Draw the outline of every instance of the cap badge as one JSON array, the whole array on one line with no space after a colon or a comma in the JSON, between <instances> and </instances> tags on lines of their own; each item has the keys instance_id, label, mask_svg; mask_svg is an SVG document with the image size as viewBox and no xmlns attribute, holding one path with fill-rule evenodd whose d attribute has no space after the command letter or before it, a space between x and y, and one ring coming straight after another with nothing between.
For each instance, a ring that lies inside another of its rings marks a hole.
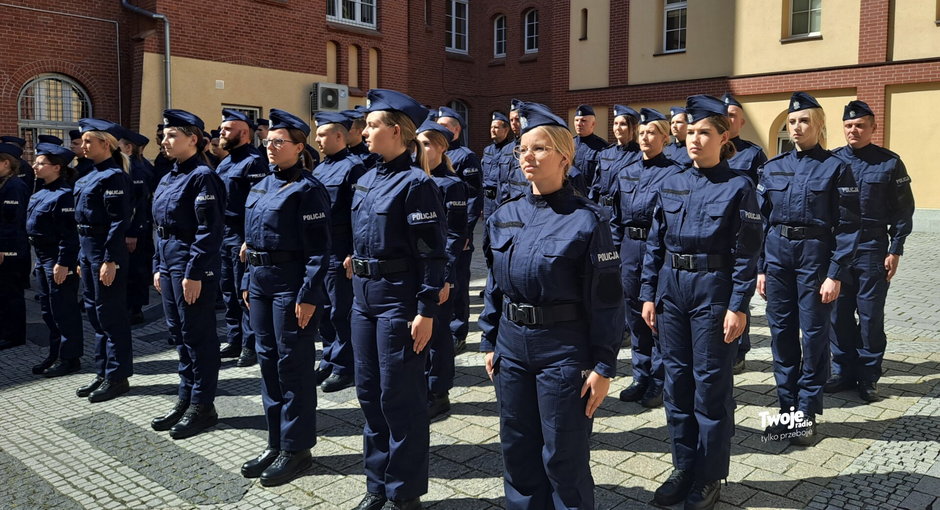
<instances>
[{"instance_id":1,"label":"cap badge","mask_svg":"<svg viewBox=\"0 0 940 510\"><path fill-rule=\"evenodd\" d=\"M522 129L526 129L528 125L528 121L527 117L521 116L519 118L520 124Z\"/></svg>"},{"instance_id":2,"label":"cap badge","mask_svg":"<svg viewBox=\"0 0 940 510\"><path fill-rule=\"evenodd\" d=\"M849 112L849 116L850 118L854 118L856 116L856 112L854 110L850 110Z\"/></svg>"},{"instance_id":3,"label":"cap badge","mask_svg":"<svg viewBox=\"0 0 940 510\"><path fill-rule=\"evenodd\" d=\"M793 101L792 106L793 109L795 110L800 108L800 104L799 101Z\"/></svg>"},{"instance_id":4,"label":"cap badge","mask_svg":"<svg viewBox=\"0 0 940 510\"><path fill-rule=\"evenodd\" d=\"M686 118L687 123L692 124L694 123L692 114L688 114L687 113Z\"/></svg>"}]
</instances>

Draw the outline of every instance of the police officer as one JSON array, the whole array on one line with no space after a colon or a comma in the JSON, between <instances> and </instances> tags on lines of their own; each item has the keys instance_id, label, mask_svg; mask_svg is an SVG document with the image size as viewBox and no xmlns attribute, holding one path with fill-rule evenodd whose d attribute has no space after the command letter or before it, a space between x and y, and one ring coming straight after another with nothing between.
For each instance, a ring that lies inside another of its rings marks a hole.
<instances>
[{"instance_id":1,"label":"police officer","mask_svg":"<svg viewBox=\"0 0 940 510\"><path fill-rule=\"evenodd\" d=\"M355 109L347 110L342 112L352 124L348 127L346 143L351 153L360 158L365 169L368 170L374 167L382 157L369 151L368 147L363 140L363 130L365 127L365 118L364 107L357 105Z\"/></svg>"},{"instance_id":2,"label":"police officer","mask_svg":"<svg viewBox=\"0 0 940 510\"><path fill-rule=\"evenodd\" d=\"M766 241L758 276L757 291L767 299L766 313L772 336L773 364L781 413L799 411L811 425L790 440L794 445L810 445L816 430L816 415L823 413L823 387L829 372L829 339L832 309L841 289L841 282L849 277L851 265L859 240L859 197L858 186L849 165L825 149L825 114L814 98L803 92L795 92L789 101L787 127L796 149L770 159L762 168L758 188ZM768 427L768 434L780 434L786 426Z\"/></svg>"},{"instance_id":3,"label":"police officer","mask_svg":"<svg viewBox=\"0 0 940 510\"><path fill-rule=\"evenodd\" d=\"M480 322L486 369L495 384L501 421L500 432L504 469L504 484L507 509L594 508L594 485L590 470L590 437L594 413L608 392L622 335L623 316L622 289L618 282L619 257L611 239L607 214L586 198L577 196L565 177L576 150L565 122L538 103L523 103L518 107L523 131L516 152L531 187L525 194L502 204L486 222L493 257Z\"/></svg>"},{"instance_id":4,"label":"police officer","mask_svg":"<svg viewBox=\"0 0 940 510\"><path fill-rule=\"evenodd\" d=\"M511 198L524 193L530 186L522 172L519 162L513 151L517 145L521 129L517 107L523 102L514 98L510 104L509 123L511 133L510 140L503 148L502 165L497 187L497 205L501 204Z\"/></svg>"},{"instance_id":5,"label":"police officer","mask_svg":"<svg viewBox=\"0 0 940 510\"><path fill-rule=\"evenodd\" d=\"M201 135L204 125L202 119L186 111L172 109L163 111L164 131L163 145L167 155L176 161L173 170L161 179L153 200L153 215L159 240L153 265L152 283L161 294L168 329L179 354L179 376L178 401L168 413L153 419L151 425L154 430L165 431L174 439L188 438L216 424L218 416L214 406L220 363L217 344L215 305L220 269L225 192L222 181L208 164L203 151L205 140Z\"/></svg>"},{"instance_id":6,"label":"police officer","mask_svg":"<svg viewBox=\"0 0 940 510\"><path fill-rule=\"evenodd\" d=\"M832 152L850 164L860 190L861 230L858 250L848 269L850 276L843 281L840 296L833 311L831 332L832 376L823 389L830 393L857 387L860 397L867 402L880 400L876 384L882 373L881 367L886 343L884 328L884 307L890 281L896 273L906 238L912 230L914 200L910 185L911 180L902 161L897 154L870 142L877 127L874 114L866 102L855 100L844 106L843 125L847 145Z\"/></svg>"},{"instance_id":7,"label":"police officer","mask_svg":"<svg viewBox=\"0 0 940 510\"><path fill-rule=\"evenodd\" d=\"M616 104L613 107L614 119L612 128L616 142L601 150L597 157L597 167L589 193L588 198L605 207L611 213L616 204L616 196L611 194L611 189L615 184L621 169L643 157L637 142L639 115L636 111L628 106Z\"/></svg>"},{"instance_id":8,"label":"police officer","mask_svg":"<svg viewBox=\"0 0 940 510\"><path fill-rule=\"evenodd\" d=\"M62 376L80 370L80 359L83 353L83 332L78 301L79 278L76 271L79 244L74 212L74 200L71 183L74 170L68 167L74 157L74 152L63 147L47 143L37 144L34 168L37 179L43 181L41 188L30 198L26 228L36 254L36 273L39 284L39 296L43 319L49 329L49 354L44 361L33 367L33 373L51 377Z\"/></svg>"},{"instance_id":9,"label":"police officer","mask_svg":"<svg viewBox=\"0 0 940 510\"><path fill-rule=\"evenodd\" d=\"M360 158L352 154L347 147L347 136L353 122L342 113L319 112L315 115L316 123L316 142L324 156L323 162L316 167L313 174L326 188L330 197L332 250L325 282L330 304L321 307L324 319L319 326L320 335L323 340L323 350L317 378L323 392L335 392L354 385L354 362L353 349L350 337L350 316L353 298L351 276L343 266L344 259L352 254L352 231L350 215L353 187L366 170Z\"/></svg>"},{"instance_id":10,"label":"police officer","mask_svg":"<svg viewBox=\"0 0 940 510\"><path fill-rule=\"evenodd\" d=\"M758 168L767 161L767 157L762 147L757 144L740 138L740 130L746 124L746 120L742 105L729 93L725 93L722 99L728 109L728 116L731 123L731 142L735 145L736 153L728 161L730 167L743 173L749 177L756 186L758 180ZM745 369L745 358L751 347L749 331L750 321L750 313L748 309L748 325L740 338L734 368L734 374L741 374Z\"/></svg>"},{"instance_id":11,"label":"police officer","mask_svg":"<svg viewBox=\"0 0 940 510\"><path fill-rule=\"evenodd\" d=\"M119 125L100 119L84 118L79 120L84 154L94 163L94 169L75 183L74 189L76 222L78 226L80 245L80 266L86 314L96 332L96 376L93 381L77 390L76 394L94 403L109 400L129 391L128 377L133 374L131 334L126 307L126 287L128 267L128 254L125 239L132 215L130 165L128 158L118 149L118 139L123 131Z\"/></svg>"},{"instance_id":12,"label":"police officer","mask_svg":"<svg viewBox=\"0 0 940 510\"><path fill-rule=\"evenodd\" d=\"M19 158L20 163L17 176L23 180L31 194L33 192L35 185L35 176L32 167L27 161L22 158L22 152ZM23 152L26 148L26 140L20 137L6 135L8 136L0 136L0 143L6 143L16 145Z\"/></svg>"},{"instance_id":13,"label":"police officer","mask_svg":"<svg viewBox=\"0 0 940 510\"><path fill-rule=\"evenodd\" d=\"M258 150L263 154L266 154L266 149L263 141L267 139L267 134L269 130L269 120L261 117L258 117L255 122L257 128L255 133L258 138L259 142L257 146Z\"/></svg>"},{"instance_id":14,"label":"police officer","mask_svg":"<svg viewBox=\"0 0 940 510\"><path fill-rule=\"evenodd\" d=\"M670 119L671 133L674 138L674 142L666 146L665 152L667 157L677 163L682 167L690 166L692 163L686 147L687 127L686 113L684 107L670 107Z\"/></svg>"},{"instance_id":15,"label":"police officer","mask_svg":"<svg viewBox=\"0 0 940 510\"><path fill-rule=\"evenodd\" d=\"M489 129L491 143L484 148L481 164L483 176L483 184L484 204L483 213L485 218L492 214L496 207L501 201L499 196L500 180L501 176L506 173L502 166L508 165L512 157L511 151L507 156L506 148L515 139L510 136L511 131L508 117L499 111L492 113ZM484 252L487 246L483 246ZM486 238L483 243L487 243Z\"/></svg>"},{"instance_id":16,"label":"police officer","mask_svg":"<svg viewBox=\"0 0 940 510\"><path fill-rule=\"evenodd\" d=\"M216 159L220 163L229 155L228 151L221 145L221 129L215 129L209 131L210 137L210 143L209 141L210 152Z\"/></svg>"},{"instance_id":17,"label":"police officer","mask_svg":"<svg viewBox=\"0 0 940 510\"><path fill-rule=\"evenodd\" d=\"M69 130L70 142L70 150L76 155L73 167L75 171L75 180L80 179L89 173L94 167L94 163L89 159L84 157L84 153L81 147L82 143L82 136L80 130Z\"/></svg>"},{"instance_id":18,"label":"police officer","mask_svg":"<svg viewBox=\"0 0 940 510\"><path fill-rule=\"evenodd\" d=\"M220 130L220 146L229 153L215 169L225 186L226 198L221 268L220 288L225 306L226 340L220 351L221 358L237 358L236 366L243 367L252 366L257 362L255 347L256 339L249 320L249 312L241 296L240 287L246 268L245 263L239 258L239 252L244 241L245 215L245 204L251 188L270 173L266 156L260 153L252 143L252 135L255 125L249 117L239 110L223 109Z\"/></svg>"},{"instance_id":19,"label":"police officer","mask_svg":"<svg viewBox=\"0 0 940 510\"><path fill-rule=\"evenodd\" d=\"M449 146L451 133L446 127L431 121L426 121L419 127L417 139L422 155L423 167L440 189L445 213L446 239L447 262L444 272L444 285L440 294L440 306L434 321L434 326L429 349L427 373L428 383L428 419L434 419L450 410L449 392L453 385L455 369L454 360L455 353L449 327L450 318L453 311L450 296L457 284L455 268L467 239L467 191L465 183L457 177L445 153Z\"/></svg>"},{"instance_id":20,"label":"police officer","mask_svg":"<svg viewBox=\"0 0 940 510\"><path fill-rule=\"evenodd\" d=\"M30 191L24 179L19 178L22 150L18 145L4 142L0 144L0 350L25 344L26 336L26 315L24 291L28 286L30 257L26 229L26 218Z\"/></svg>"},{"instance_id":21,"label":"police officer","mask_svg":"<svg viewBox=\"0 0 940 510\"><path fill-rule=\"evenodd\" d=\"M366 421L364 429L364 464L368 491L356 510L400 509L409 510L421 508L419 497L428 491L429 425L427 416L426 347L431 338L443 281L445 246L444 210L439 189L425 172L413 165L411 153L417 127L427 118L427 110L411 97L396 91L373 88L367 95L370 104L365 133L370 150L382 156L382 162L358 180L352 203L353 255L345 264L353 270L354 301L351 324L356 366L357 395ZM467 176L479 175L478 168Z\"/></svg>"},{"instance_id":22,"label":"police officer","mask_svg":"<svg viewBox=\"0 0 940 510\"><path fill-rule=\"evenodd\" d=\"M621 276L623 284L626 313L626 327L631 339L633 383L619 394L620 399L626 402L639 401L642 406L652 408L661 406L664 375L659 342L641 316L643 303L640 299L640 282L647 240L660 185L663 181L681 170L674 162L665 156L663 149L669 140L669 124L661 113L653 109L643 108L638 114L638 148L641 152L641 156L618 170L610 191L614 200L611 225L615 244L620 245Z\"/></svg>"},{"instance_id":23,"label":"police officer","mask_svg":"<svg viewBox=\"0 0 940 510\"><path fill-rule=\"evenodd\" d=\"M608 142L595 134L596 120L595 110L589 105L583 104L576 109L574 119L576 136L574 138L576 153L574 160L571 164L581 171L585 185L585 191L594 181L596 170L598 153L608 146ZM569 177L573 171L569 170Z\"/></svg>"},{"instance_id":24,"label":"police officer","mask_svg":"<svg viewBox=\"0 0 940 510\"><path fill-rule=\"evenodd\" d=\"M659 189L644 262L640 298L643 302L643 318L654 333L658 324L665 373L665 399L668 427L672 441L674 472L654 493L654 503L666 506L685 500L685 509L712 509L719 501L720 480L727 477L730 463L731 437L734 432L732 366L737 348L734 342L744 330L748 305L755 288L756 264L761 244L761 221L753 183L727 165L727 160L734 152L725 104L709 95L689 96L686 106L688 133L686 140L694 166L665 178Z\"/></svg>"},{"instance_id":25,"label":"police officer","mask_svg":"<svg viewBox=\"0 0 940 510\"><path fill-rule=\"evenodd\" d=\"M173 167L174 161L165 154L165 150L162 141L164 137L164 124L158 124L156 131L156 139L162 142L158 145L159 151L153 162L154 168L154 176L156 181L159 182L163 176L170 172Z\"/></svg>"},{"instance_id":26,"label":"police officer","mask_svg":"<svg viewBox=\"0 0 940 510\"><path fill-rule=\"evenodd\" d=\"M257 340L257 354L262 376L262 398L268 429L268 446L262 453L242 466L242 475L248 478L260 477L262 486L284 485L312 465L311 449L316 442L316 385L314 371L315 357L316 309L329 303L324 284L331 249L329 196L323 185L308 172L313 158L307 153L305 141L310 132L310 126L298 117L279 109L271 109L270 127L265 140L271 173L251 189L245 205L245 243L243 250L249 265L242 287Z\"/></svg>"},{"instance_id":27,"label":"police officer","mask_svg":"<svg viewBox=\"0 0 940 510\"><path fill-rule=\"evenodd\" d=\"M42 143L51 144L55 146L62 146L64 142L62 139L53 135L41 134L37 136L37 150L38 148L38 143Z\"/></svg>"},{"instance_id":28,"label":"police officer","mask_svg":"<svg viewBox=\"0 0 940 510\"><path fill-rule=\"evenodd\" d=\"M455 346L455 352L462 352L465 348L469 325L469 300L470 268L473 251L473 233L478 220L483 212L483 179L480 159L468 148L462 145L460 141L461 134L466 127L463 117L451 108L443 106L438 109L437 122L448 128L454 135L447 154L457 175L466 183L468 192L467 217L467 231L468 235L465 246L457 265L457 285L451 296L454 311L450 326Z\"/></svg>"},{"instance_id":29,"label":"police officer","mask_svg":"<svg viewBox=\"0 0 940 510\"><path fill-rule=\"evenodd\" d=\"M142 150L149 142L148 138L138 133L125 128L122 133L119 145L122 151L130 159L131 167L133 216L125 238L129 254L129 262L127 288L127 304L131 325L144 323L142 308L149 303L149 289L153 282L152 275L152 264L154 255L152 205L153 194L157 184L152 163L143 157Z\"/></svg>"}]
</instances>

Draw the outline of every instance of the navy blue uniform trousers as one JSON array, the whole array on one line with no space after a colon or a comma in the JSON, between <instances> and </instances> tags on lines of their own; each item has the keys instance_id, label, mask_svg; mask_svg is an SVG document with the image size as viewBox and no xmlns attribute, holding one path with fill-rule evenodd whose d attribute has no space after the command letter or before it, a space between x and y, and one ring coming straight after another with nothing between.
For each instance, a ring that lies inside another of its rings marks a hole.
<instances>
[{"instance_id":1,"label":"navy blue uniform trousers","mask_svg":"<svg viewBox=\"0 0 940 510\"><path fill-rule=\"evenodd\" d=\"M646 242L642 240L635 240L627 237L623 239L620 252L621 260L621 276L626 307L625 313L627 329L631 334L631 355L633 382L640 384L652 384L659 388L663 388L664 374L659 343L641 315L643 302L639 299L642 264L646 249Z\"/></svg>"},{"instance_id":2,"label":"navy blue uniform trousers","mask_svg":"<svg viewBox=\"0 0 940 510\"><path fill-rule=\"evenodd\" d=\"M428 384L428 392L437 395L446 395L452 389L455 375L455 347L448 322L452 316L454 308L454 296L460 285L459 281L450 291L448 300L439 305L437 314L434 321L432 337L428 345L429 349L426 373Z\"/></svg>"},{"instance_id":3,"label":"navy blue uniform trousers","mask_svg":"<svg viewBox=\"0 0 940 510\"><path fill-rule=\"evenodd\" d=\"M354 358L351 337L350 318L353 300L352 281L346 277L346 271L343 265L343 260L331 254L330 265L325 277L325 286L330 299L330 304L323 307L322 320L319 326L320 335L323 341L323 348L321 362L319 368L341 376L353 375L354 371L353 362Z\"/></svg>"},{"instance_id":4,"label":"navy blue uniform trousers","mask_svg":"<svg viewBox=\"0 0 940 510\"><path fill-rule=\"evenodd\" d=\"M72 267L62 284L56 284L52 276L58 253L57 247L49 256L40 255L36 269L42 318L49 330L49 352L52 357L65 360L80 358L83 354L83 332L81 315L77 299L79 284L79 278Z\"/></svg>"},{"instance_id":5,"label":"navy blue uniform trousers","mask_svg":"<svg viewBox=\"0 0 940 510\"><path fill-rule=\"evenodd\" d=\"M239 259L239 253L244 237L228 235L223 239L221 263L221 276L219 282L219 286L225 306L225 318L227 334L226 342L237 347L255 350L255 337L250 322L250 315L239 290L247 265Z\"/></svg>"},{"instance_id":6,"label":"navy blue uniform trousers","mask_svg":"<svg viewBox=\"0 0 940 510\"><path fill-rule=\"evenodd\" d=\"M161 273L160 280L162 300L167 324L179 355L178 371L180 378L178 397L193 404L213 404L216 394L220 364L216 326L215 304L217 295L218 283L215 279L204 279L199 297L193 304L186 304L182 288L183 270L170 270L169 274Z\"/></svg>"},{"instance_id":7,"label":"navy blue uniform trousers","mask_svg":"<svg viewBox=\"0 0 940 510\"><path fill-rule=\"evenodd\" d=\"M103 249L97 243L97 239L83 239L82 249L89 247L97 253L90 254L82 252L80 263L84 304L87 317L96 333L95 363L97 376L115 380L133 376L131 333L126 305L127 271L127 256L116 262L117 267L114 279L110 286L106 286L100 281L99 274Z\"/></svg>"},{"instance_id":8,"label":"navy blue uniform trousers","mask_svg":"<svg viewBox=\"0 0 940 510\"><path fill-rule=\"evenodd\" d=\"M428 348L415 354L410 329L417 310L416 283L411 271L373 279L353 276L354 300L351 322L357 391L361 408L366 418L364 429L364 463L368 492L378 494L397 500L414 499L427 492L428 476L429 423L427 415L427 385L425 374Z\"/></svg>"}]
</instances>

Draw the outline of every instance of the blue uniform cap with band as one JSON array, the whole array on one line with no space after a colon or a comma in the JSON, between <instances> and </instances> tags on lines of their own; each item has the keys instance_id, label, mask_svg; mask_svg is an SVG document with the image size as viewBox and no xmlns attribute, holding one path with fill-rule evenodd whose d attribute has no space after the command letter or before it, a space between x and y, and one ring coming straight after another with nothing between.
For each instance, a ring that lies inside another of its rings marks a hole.
<instances>
[{"instance_id":1,"label":"blue uniform cap with band","mask_svg":"<svg viewBox=\"0 0 940 510\"><path fill-rule=\"evenodd\" d=\"M139 147L146 146L151 141L147 137L137 132L125 129L125 132L122 137L131 143Z\"/></svg>"},{"instance_id":2,"label":"blue uniform cap with band","mask_svg":"<svg viewBox=\"0 0 940 510\"><path fill-rule=\"evenodd\" d=\"M351 123L355 121L364 117L363 113L355 109L345 110L341 112Z\"/></svg>"},{"instance_id":3,"label":"blue uniform cap with band","mask_svg":"<svg viewBox=\"0 0 940 510\"><path fill-rule=\"evenodd\" d=\"M419 126L427 117L428 110L413 98L403 93L397 91L386 89L370 89L367 94L367 107L369 112L382 111L397 111L403 113L414 123L415 127Z\"/></svg>"},{"instance_id":4,"label":"blue uniform cap with band","mask_svg":"<svg viewBox=\"0 0 940 510\"><path fill-rule=\"evenodd\" d=\"M568 125L565 121L556 115L545 105L537 103L522 102L519 106L519 113L521 128L521 134L524 134L536 127L543 126L560 126L567 129Z\"/></svg>"},{"instance_id":5,"label":"blue uniform cap with band","mask_svg":"<svg viewBox=\"0 0 940 510\"><path fill-rule=\"evenodd\" d=\"M4 142L0 144L0 154L8 154L16 158L20 158L22 156L23 150L17 145L10 143Z\"/></svg>"},{"instance_id":6,"label":"blue uniform cap with band","mask_svg":"<svg viewBox=\"0 0 940 510\"><path fill-rule=\"evenodd\" d=\"M417 130L417 134L429 131L434 131L440 133L448 142L452 140L454 136L452 132L444 126L435 122L431 120L425 120L419 127Z\"/></svg>"},{"instance_id":7,"label":"blue uniform cap with band","mask_svg":"<svg viewBox=\"0 0 940 510\"><path fill-rule=\"evenodd\" d=\"M50 135L46 135L37 135L37 139L39 143L45 143L57 145L63 145L63 140L56 136Z\"/></svg>"},{"instance_id":8,"label":"blue uniform cap with band","mask_svg":"<svg viewBox=\"0 0 940 510\"><path fill-rule=\"evenodd\" d=\"M613 107L614 117L622 116L626 116L638 120L639 118L639 113L631 107L625 105L615 104Z\"/></svg>"},{"instance_id":9,"label":"blue uniform cap with band","mask_svg":"<svg viewBox=\"0 0 940 510\"><path fill-rule=\"evenodd\" d=\"M520 105L524 102L523 101L518 99L512 99L510 103L510 112L518 110Z\"/></svg>"},{"instance_id":10,"label":"blue uniform cap with band","mask_svg":"<svg viewBox=\"0 0 940 510\"><path fill-rule=\"evenodd\" d=\"M79 120L80 131L83 133L91 131L100 131L109 133L119 140L123 132L123 128L116 124L107 120L92 118L83 118Z\"/></svg>"},{"instance_id":11,"label":"blue uniform cap with band","mask_svg":"<svg viewBox=\"0 0 940 510\"><path fill-rule=\"evenodd\" d=\"M296 116L283 110L272 108L270 112L269 128L272 130L277 129L297 129L304 133L305 136L309 136L311 129L308 123Z\"/></svg>"},{"instance_id":12,"label":"blue uniform cap with band","mask_svg":"<svg viewBox=\"0 0 940 510\"><path fill-rule=\"evenodd\" d=\"M491 121L495 121L496 120L504 122L508 124L509 120L507 116L501 112L497 111L493 112L491 117Z\"/></svg>"},{"instance_id":13,"label":"blue uniform cap with band","mask_svg":"<svg viewBox=\"0 0 940 510\"><path fill-rule=\"evenodd\" d=\"M684 114L686 113L686 109L684 107L676 106L672 106L674 107L670 107L670 118L674 117L677 115Z\"/></svg>"},{"instance_id":14,"label":"blue uniform cap with band","mask_svg":"<svg viewBox=\"0 0 940 510\"><path fill-rule=\"evenodd\" d=\"M794 92L791 97L788 107L788 113L799 111L812 108L821 108L821 107L814 97L804 92Z\"/></svg>"},{"instance_id":15,"label":"blue uniform cap with band","mask_svg":"<svg viewBox=\"0 0 940 510\"><path fill-rule=\"evenodd\" d=\"M268 126L270 122L269 119L259 117L259 118L256 119L256 125L257 127Z\"/></svg>"},{"instance_id":16,"label":"blue uniform cap with band","mask_svg":"<svg viewBox=\"0 0 940 510\"><path fill-rule=\"evenodd\" d=\"M315 114L316 127L321 127L330 124L339 124L348 130L352 125L352 120L347 117L343 112L319 112Z\"/></svg>"},{"instance_id":17,"label":"blue uniform cap with band","mask_svg":"<svg viewBox=\"0 0 940 510\"><path fill-rule=\"evenodd\" d=\"M642 124L648 124L648 123L660 120L666 120L665 116L657 110L649 108L641 108L639 115L639 123Z\"/></svg>"},{"instance_id":18,"label":"blue uniform cap with band","mask_svg":"<svg viewBox=\"0 0 940 510\"><path fill-rule=\"evenodd\" d=\"M69 136L70 140L74 140L82 138L81 137L81 131L76 129L69 131Z\"/></svg>"},{"instance_id":19,"label":"blue uniform cap with band","mask_svg":"<svg viewBox=\"0 0 940 510\"><path fill-rule=\"evenodd\" d=\"M187 111L178 109L169 109L163 111L163 124L167 127L183 127L194 126L203 132L205 129L205 125L202 119L195 115Z\"/></svg>"},{"instance_id":20,"label":"blue uniform cap with band","mask_svg":"<svg viewBox=\"0 0 940 510\"><path fill-rule=\"evenodd\" d=\"M25 146L26 140L22 138L14 136L7 135L5 136L0 136L0 142L6 143L10 143L15 144L21 146Z\"/></svg>"},{"instance_id":21,"label":"blue uniform cap with band","mask_svg":"<svg viewBox=\"0 0 940 510\"><path fill-rule=\"evenodd\" d=\"M244 112L237 110L227 108L222 110L222 122L235 121L241 121L247 123L250 129L255 129L255 125L253 121Z\"/></svg>"},{"instance_id":22,"label":"blue uniform cap with band","mask_svg":"<svg viewBox=\"0 0 940 510\"><path fill-rule=\"evenodd\" d=\"M36 155L39 156L43 155L46 156L55 156L64 160L63 164L67 165L74 159L75 155L71 150L56 144L43 142L45 143L39 143L36 147Z\"/></svg>"},{"instance_id":23,"label":"blue uniform cap with band","mask_svg":"<svg viewBox=\"0 0 940 510\"><path fill-rule=\"evenodd\" d=\"M870 108L868 104L860 100L852 100L844 107L843 121L851 120L867 116L874 116L875 114Z\"/></svg>"},{"instance_id":24,"label":"blue uniform cap with band","mask_svg":"<svg viewBox=\"0 0 940 510\"><path fill-rule=\"evenodd\" d=\"M723 101L712 96L701 94L687 97L686 112L686 120L688 124L693 124L705 118L713 116L727 116L727 107Z\"/></svg>"},{"instance_id":25,"label":"blue uniform cap with band","mask_svg":"<svg viewBox=\"0 0 940 510\"><path fill-rule=\"evenodd\" d=\"M446 117L454 118L459 123L462 128L465 128L466 126L464 118L457 112L453 109L445 106L441 106L437 111L437 118Z\"/></svg>"},{"instance_id":26,"label":"blue uniform cap with band","mask_svg":"<svg viewBox=\"0 0 940 510\"><path fill-rule=\"evenodd\" d=\"M589 105L585 104L581 104L576 108L575 116L595 116L595 112L593 108Z\"/></svg>"},{"instance_id":27,"label":"blue uniform cap with band","mask_svg":"<svg viewBox=\"0 0 940 510\"><path fill-rule=\"evenodd\" d=\"M210 139L220 138L221 132L220 130L210 130L209 135L210 133Z\"/></svg>"},{"instance_id":28,"label":"blue uniform cap with band","mask_svg":"<svg viewBox=\"0 0 940 510\"><path fill-rule=\"evenodd\" d=\"M726 92L722 97L723 103L727 106L736 106L740 108L742 107L741 103L738 101L736 99L730 92Z\"/></svg>"}]
</instances>

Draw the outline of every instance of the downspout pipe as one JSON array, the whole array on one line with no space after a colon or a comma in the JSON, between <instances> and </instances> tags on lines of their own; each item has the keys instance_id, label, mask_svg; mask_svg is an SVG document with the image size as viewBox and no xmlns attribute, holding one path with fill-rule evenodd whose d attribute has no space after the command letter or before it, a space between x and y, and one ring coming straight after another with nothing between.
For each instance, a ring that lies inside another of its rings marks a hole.
<instances>
[{"instance_id":1,"label":"downspout pipe","mask_svg":"<svg viewBox=\"0 0 940 510\"><path fill-rule=\"evenodd\" d=\"M126 0L121 0L122 6L130 11L135 13L163 23L164 33L164 71L165 93L165 109L172 109L171 74L171 52L170 29L170 22L166 15L150 11L131 4Z\"/></svg>"}]
</instances>

